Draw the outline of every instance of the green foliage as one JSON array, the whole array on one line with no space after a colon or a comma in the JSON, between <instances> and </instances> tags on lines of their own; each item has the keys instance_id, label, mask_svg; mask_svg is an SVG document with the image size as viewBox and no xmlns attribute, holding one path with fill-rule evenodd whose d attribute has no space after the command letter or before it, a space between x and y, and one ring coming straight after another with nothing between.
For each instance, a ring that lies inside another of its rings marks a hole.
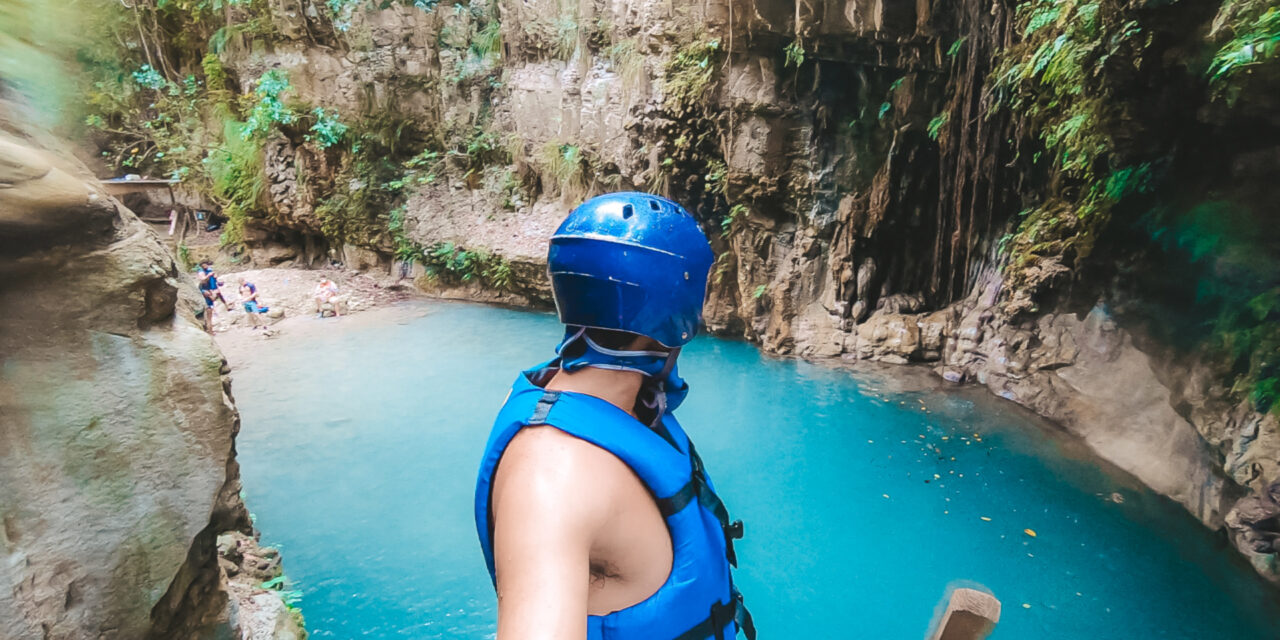
<instances>
[{"instance_id":1,"label":"green foliage","mask_svg":"<svg viewBox=\"0 0 1280 640\"><path fill-rule=\"evenodd\" d=\"M664 87L665 107L673 114L678 116L686 113L691 109L710 99L709 90L714 81L717 67L722 53L719 39L705 39L696 36L691 42L681 47L668 64Z\"/></svg>"},{"instance_id":2,"label":"green foliage","mask_svg":"<svg viewBox=\"0 0 1280 640\"><path fill-rule=\"evenodd\" d=\"M292 88L285 72L277 69L270 69L258 79L253 96L255 100L252 104L246 123L246 134L255 137L265 137L276 125L292 125L298 121L299 116L293 109L284 103L282 96Z\"/></svg>"},{"instance_id":3,"label":"green foliage","mask_svg":"<svg viewBox=\"0 0 1280 640\"><path fill-rule=\"evenodd\" d=\"M226 103L229 97L229 93L226 89L228 79L223 65L217 55L211 53L204 56L201 62L201 68L205 76L205 84L209 93L210 101L216 104Z\"/></svg>"},{"instance_id":4,"label":"green foliage","mask_svg":"<svg viewBox=\"0 0 1280 640\"><path fill-rule=\"evenodd\" d=\"M512 275L510 263L503 258L480 250L466 250L450 242L442 242L426 250L423 254L424 264L429 275L455 284L477 281L492 289L503 290L510 288Z\"/></svg>"},{"instance_id":5,"label":"green foliage","mask_svg":"<svg viewBox=\"0 0 1280 640\"><path fill-rule=\"evenodd\" d=\"M323 108L315 108L312 113L315 120L310 129L310 133L306 136L306 140L315 142L319 147L327 149L341 143L349 128L340 121L338 111L328 111Z\"/></svg>"},{"instance_id":6,"label":"green foliage","mask_svg":"<svg viewBox=\"0 0 1280 640\"><path fill-rule=\"evenodd\" d=\"M397 260L408 264L414 264L422 260L423 254L422 248L409 238L406 231L405 220L407 213L407 206L401 205L390 212L388 218L388 230L391 235L395 247L394 252Z\"/></svg>"},{"instance_id":7,"label":"green foliage","mask_svg":"<svg viewBox=\"0 0 1280 640\"><path fill-rule=\"evenodd\" d=\"M211 180L211 195L221 206L228 220L220 240L224 245L242 242L245 222L259 209L266 185L261 144L247 132L247 125L233 120L224 122L223 145L210 150L202 162L203 168Z\"/></svg>"},{"instance_id":8,"label":"green foliage","mask_svg":"<svg viewBox=\"0 0 1280 640\"><path fill-rule=\"evenodd\" d=\"M325 0L324 7L328 10L330 19L335 29L340 32L347 32L352 28L355 12L362 9L367 11L374 10L384 10L396 4L415 7L427 12L434 11L440 0Z\"/></svg>"},{"instance_id":9,"label":"green foliage","mask_svg":"<svg viewBox=\"0 0 1280 640\"><path fill-rule=\"evenodd\" d=\"M640 52L638 43L634 38L620 40L610 45L604 52L613 70L617 74L623 90L629 92L638 89L645 76L645 56Z\"/></svg>"},{"instance_id":10,"label":"green foliage","mask_svg":"<svg viewBox=\"0 0 1280 640\"><path fill-rule=\"evenodd\" d=\"M587 188L587 172L589 164L585 154L578 145L552 140L545 144L537 151L534 160L542 176L550 181L552 187L566 199L575 199L584 195Z\"/></svg>"},{"instance_id":11,"label":"green foliage","mask_svg":"<svg viewBox=\"0 0 1280 640\"><path fill-rule=\"evenodd\" d=\"M927 126L927 133L931 140L937 141L949 121L950 117L949 111L943 111L930 120Z\"/></svg>"},{"instance_id":12,"label":"green foliage","mask_svg":"<svg viewBox=\"0 0 1280 640\"><path fill-rule=\"evenodd\" d=\"M1025 40L1003 53L993 77L995 88L1006 106L1023 116L1043 150L1030 153L1031 162L1044 172L1057 176L1040 204L1025 211L1017 228L1001 245L1010 254L1007 275L1014 283L1024 283L1021 269L1041 264L1040 274L1060 268L1069 270L1089 254L1114 207L1131 195L1150 191L1155 186L1151 164L1117 157L1117 136L1125 127L1116 94L1126 89L1123 80L1106 75L1107 68L1140 68L1154 36L1134 19L1122 4L1111 0L1026 0L1017 6L1017 18ZM1045 261L1057 265L1044 268Z\"/></svg>"},{"instance_id":13,"label":"green foliage","mask_svg":"<svg viewBox=\"0 0 1280 640\"><path fill-rule=\"evenodd\" d=\"M552 59L569 60L577 49L579 41L579 33L585 31L580 29L577 0L558 0L556 14L541 16L522 25L526 36L525 49L532 51L538 51Z\"/></svg>"},{"instance_id":14,"label":"green foliage","mask_svg":"<svg viewBox=\"0 0 1280 640\"><path fill-rule=\"evenodd\" d=\"M1245 70L1275 59L1280 53L1280 7L1273 2L1264 0L1227 0L1220 9L1217 32L1230 32L1231 37L1218 48L1207 71L1212 83L1220 89Z\"/></svg>"},{"instance_id":15,"label":"green foliage","mask_svg":"<svg viewBox=\"0 0 1280 640\"><path fill-rule=\"evenodd\" d=\"M163 76L148 64L144 64L139 70L133 72L132 76L134 83L143 88L154 90L163 90L169 85Z\"/></svg>"},{"instance_id":16,"label":"green foliage","mask_svg":"<svg viewBox=\"0 0 1280 640\"><path fill-rule=\"evenodd\" d=\"M489 58L499 56L502 50L501 23L495 18L489 20L484 27L478 30L473 37L469 47L471 54L479 58Z\"/></svg>"},{"instance_id":17,"label":"green foliage","mask_svg":"<svg viewBox=\"0 0 1280 640\"><path fill-rule=\"evenodd\" d=\"M492 130L479 125L475 125L468 136L462 140L460 147L460 154L466 158L469 171L476 171L489 164L506 164L512 160L507 154L507 149L502 140Z\"/></svg>"},{"instance_id":18,"label":"green foliage","mask_svg":"<svg viewBox=\"0 0 1280 640\"><path fill-rule=\"evenodd\" d=\"M380 146L365 139L359 150L345 156L334 182L334 190L316 206L316 213L321 222L321 229L325 236L334 242L370 246L376 246L388 230L388 218L401 194L403 172L400 165Z\"/></svg>"},{"instance_id":19,"label":"green foliage","mask_svg":"<svg viewBox=\"0 0 1280 640\"><path fill-rule=\"evenodd\" d=\"M788 67L792 66L799 68L805 60L806 54L804 49L799 40L792 40L784 49L784 67Z\"/></svg>"},{"instance_id":20,"label":"green foliage","mask_svg":"<svg viewBox=\"0 0 1280 640\"><path fill-rule=\"evenodd\" d=\"M1181 212L1156 211L1145 220L1155 242L1167 252L1182 255L1196 270L1170 276L1190 280L1195 292L1195 307L1182 310L1182 315L1204 321L1210 355L1216 357L1234 380L1231 391L1236 398L1249 399L1259 411L1280 413L1280 333L1280 291L1273 274L1280 270L1280 265L1266 233L1258 231L1258 214L1230 201L1208 200ZM1207 318L1192 314L1210 312Z\"/></svg>"},{"instance_id":21,"label":"green foliage","mask_svg":"<svg viewBox=\"0 0 1280 640\"><path fill-rule=\"evenodd\" d=\"M1093 170L1115 145L1110 131L1118 127L1119 116L1110 97L1114 90L1099 72L1113 56L1138 62L1150 44L1150 37L1137 23L1114 9L1103 10L1100 0L1033 0L1019 5L1018 12L1027 40L1004 56L997 73L997 85L1012 108L1024 113L1038 126L1039 136L1056 168L1069 175L1088 182L1098 179Z\"/></svg>"},{"instance_id":22,"label":"green foliage","mask_svg":"<svg viewBox=\"0 0 1280 640\"><path fill-rule=\"evenodd\" d=\"M758 285L755 289L752 294L753 299L759 299L763 297L767 291L767 285Z\"/></svg>"},{"instance_id":23,"label":"green foliage","mask_svg":"<svg viewBox=\"0 0 1280 640\"><path fill-rule=\"evenodd\" d=\"M554 53L555 58L563 60L569 60L577 49L578 27L577 15L566 13L557 17L553 24L555 30Z\"/></svg>"},{"instance_id":24,"label":"green foliage","mask_svg":"<svg viewBox=\"0 0 1280 640\"><path fill-rule=\"evenodd\" d=\"M475 81L483 81L491 87L499 86L501 69L500 62L502 47L501 25L496 10L496 4L454 4L453 15L440 30L438 43L442 51L451 51L455 55L442 57L442 62L450 65L445 68L450 84L462 84Z\"/></svg>"},{"instance_id":25,"label":"green foliage","mask_svg":"<svg viewBox=\"0 0 1280 640\"><path fill-rule=\"evenodd\" d=\"M721 221L722 234L729 237L740 225L736 224L745 218L748 212L747 206L741 203L737 203L730 207L728 213Z\"/></svg>"},{"instance_id":26,"label":"green foliage","mask_svg":"<svg viewBox=\"0 0 1280 640\"><path fill-rule=\"evenodd\" d=\"M707 192L719 195L724 195L728 185L728 169L726 163L720 159L714 159L708 162L708 171L704 177L704 182Z\"/></svg>"},{"instance_id":27,"label":"green foliage","mask_svg":"<svg viewBox=\"0 0 1280 640\"><path fill-rule=\"evenodd\" d=\"M952 43L945 55L949 58L956 58L962 50L964 45L968 38L968 36L962 36Z\"/></svg>"},{"instance_id":28,"label":"green foliage","mask_svg":"<svg viewBox=\"0 0 1280 640\"><path fill-rule=\"evenodd\" d=\"M282 601L290 611L296 613L298 622L303 625L299 608L303 595L301 590L297 589L292 580L282 573L274 578L261 582L258 588L277 592Z\"/></svg>"},{"instance_id":29,"label":"green foliage","mask_svg":"<svg viewBox=\"0 0 1280 640\"><path fill-rule=\"evenodd\" d=\"M444 161L438 151L427 149L404 162L404 174L400 177L387 183L388 188L398 192L409 185L425 185L433 183L438 177L438 173L444 170Z\"/></svg>"}]
</instances>

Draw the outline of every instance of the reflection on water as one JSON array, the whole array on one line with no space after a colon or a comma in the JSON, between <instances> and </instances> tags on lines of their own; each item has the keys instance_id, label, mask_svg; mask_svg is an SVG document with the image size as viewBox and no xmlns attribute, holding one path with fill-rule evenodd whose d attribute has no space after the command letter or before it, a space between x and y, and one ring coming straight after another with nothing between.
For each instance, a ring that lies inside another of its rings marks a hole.
<instances>
[{"instance_id":1,"label":"reflection on water","mask_svg":"<svg viewBox=\"0 0 1280 640\"><path fill-rule=\"evenodd\" d=\"M989 586L1005 604L995 639L1280 639L1280 607L1242 562L1177 506L1143 490L1122 474L1104 473L1079 449L1012 406L977 391L911 390L894 381L906 372L851 373L800 362L769 360L745 344L699 337L682 356L681 370L693 388L680 413L734 515L747 522L738 579L764 640L822 638L921 639L947 584L962 578ZM489 638L494 632L494 599L472 526L472 497L476 468L493 416L518 370L546 358L561 334L551 316L460 304L417 304L409 307L290 327L286 335L235 352L235 394L244 420L238 446L247 500L267 543L283 547L288 571L304 590L303 610L316 638Z\"/></svg>"}]
</instances>

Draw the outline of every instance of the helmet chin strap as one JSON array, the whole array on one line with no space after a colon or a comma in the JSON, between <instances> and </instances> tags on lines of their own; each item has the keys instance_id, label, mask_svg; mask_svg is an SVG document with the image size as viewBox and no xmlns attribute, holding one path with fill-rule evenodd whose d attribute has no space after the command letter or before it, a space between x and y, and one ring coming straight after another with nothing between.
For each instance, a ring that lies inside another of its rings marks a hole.
<instances>
[{"instance_id":1,"label":"helmet chin strap","mask_svg":"<svg viewBox=\"0 0 1280 640\"><path fill-rule=\"evenodd\" d=\"M654 411L653 425L658 423L664 414L675 409L683 400L688 390L688 385L679 377L676 364L681 348L675 348L668 351L620 350L603 347L587 336L585 327L568 326L564 340L557 348L560 359L559 365L563 370L571 372L587 367L638 372L645 377L638 398L640 404Z\"/></svg>"}]
</instances>

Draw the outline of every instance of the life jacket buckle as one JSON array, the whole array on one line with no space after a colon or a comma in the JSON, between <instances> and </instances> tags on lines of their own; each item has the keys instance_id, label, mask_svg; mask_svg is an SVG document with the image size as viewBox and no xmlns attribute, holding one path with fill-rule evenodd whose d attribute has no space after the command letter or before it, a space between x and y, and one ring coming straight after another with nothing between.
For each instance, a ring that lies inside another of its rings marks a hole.
<instances>
[{"instance_id":1,"label":"life jacket buckle","mask_svg":"<svg viewBox=\"0 0 1280 640\"><path fill-rule=\"evenodd\" d=\"M742 539L744 535L744 524L742 520L735 520L725 528L725 534L728 539Z\"/></svg>"}]
</instances>

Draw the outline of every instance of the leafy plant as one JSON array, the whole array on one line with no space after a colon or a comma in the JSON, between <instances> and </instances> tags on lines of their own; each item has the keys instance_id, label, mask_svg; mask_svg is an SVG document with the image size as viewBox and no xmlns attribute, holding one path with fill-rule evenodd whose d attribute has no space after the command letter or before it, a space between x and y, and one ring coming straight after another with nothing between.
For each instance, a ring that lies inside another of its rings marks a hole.
<instances>
[{"instance_id":1,"label":"leafy plant","mask_svg":"<svg viewBox=\"0 0 1280 640\"><path fill-rule=\"evenodd\" d=\"M1212 83L1220 87L1247 68L1262 64L1280 55L1280 8L1273 3L1256 0L1227 0L1220 11L1220 26L1218 31L1230 31L1232 35L1215 53L1207 72Z\"/></svg>"},{"instance_id":2,"label":"leafy plant","mask_svg":"<svg viewBox=\"0 0 1280 640\"><path fill-rule=\"evenodd\" d=\"M340 32L348 32L353 25L354 15L358 9L372 10L377 9L386 9L395 4L415 7L427 12L434 11L440 0L325 0L324 5L328 10L330 19L336 30Z\"/></svg>"},{"instance_id":3,"label":"leafy plant","mask_svg":"<svg viewBox=\"0 0 1280 640\"><path fill-rule=\"evenodd\" d=\"M189 247L185 244L179 244L177 248L177 256L180 266L187 271L191 270L195 266L192 262Z\"/></svg>"},{"instance_id":4,"label":"leafy plant","mask_svg":"<svg viewBox=\"0 0 1280 640\"><path fill-rule=\"evenodd\" d=\"M715 159L708 162L708 171L704 178L707 192L712 194L723 195L727 189L728 183L728 169L726 164L723 160Z\"/></svg>"},{"instance_id":5,"label":"leafy plant","mask_svg":"<svg viewBox=\"0 0 1280 640\"><path fill-rule=\"evenodd\" d=\"M563 197L571 199L581 196L587 188L587 160L583 151L578 145L552 140L541 147L534 159L542 175L550 180L551 184Z\"/></svg>"},{"instance_id":6,"label":"leafy plant","mask_svg":"<svg viewBox=\"0 0 1280 640\"><path fill-rule=\"evenodd\" d=\"M496 18L492 18L472 37L469 49L472 55L481 58L495 57L500 55L502 49L501 24Z\"/></svg>"},{"instance_id":7,"label":"leafy plant","mask_svg":"<svg viewBox=\"0 0 1280 640\"><path fill-rule=\"evenodd\" d=\"M424 263L430 275L454 283L462 283L477 281L492 289L503 290L510 287L512 275L510 263L503 258L478 250L466 250L450 242L442 242L424 251Z\"/></svg>"},{"instance_id":8,"label":"leafy plant","mask_svg":"<svg viewBox=\"0 0 1280 640\"><path fill-rule=\"evenodd\" d=\"M645 76L645 57L639 50L639 45L634 38L620 40L612 44L606 49L605 54L608 59L613 70L617 75L623 90L629 92L638 89Z\"/></svg>"},{"instance_id":9,"label":"leafy plant","mask_svg":"<svg viewBox=\"0 0 1280 640\"><path fill-rule=\"evenodd\" d=\"M721 221L722 234L727 236L731 234L737 227L736 223L745 218L748 212L747 206L741 203L737 203L730 207L728 213Z\"/></svg>"},{"instance_id":10,"label":"leafy plant","mask_svg":"<svg viewBox=\"0 0 1280 640\"><path fill-rule=\"evenodd\" d=\"M784 67L788 67L793 66L798 68L804 63L806 55L805 51L799 40L792 40L784 49Z\"/></svg>"},{"instance_id":11,"label":"leafy plant","mask_svg":"<svg viewBox=\"0 0 1280 640\"><path fill-rule=\"evenodd\" d=\"M134 82L141 87L158 91L166 88L169 84L165 78L157 71L148 64L144 64L140 69L132 73L132 77Z\"/></svg>"},{"instance_id":12,"label":"leafy plant","mask_svg":"<svg viewBox=\"0 0 1280 640\"><path fill-rule=\"evenodd\" d=\"M940 138L941 133L948 123L950 118L950 111L943 111L930 120L927 126L927 131L929 138L936 141Z\"/></svg>"},{"instance_id":13,"label":"leafy plant","mask_svg":"<svg viewBox=\"0 0 1280 640\"><path fill-rule=\"evenodd\" d=\"M664 86L665 104L668 110L677 115L683 114L694 105L708 99L707 91L710 87L715 77L716 64L721 54L720 40L695 38L692 42L681 47L668 65L666 79Z\"/></svg>"},{"instance_id":14,"label":"leafy plant","mask_svg":"<svg viewBox=\"0 0 1280 640\"><path fill-rule=\"evenodd\" d=\"M298 119L297 113L283 102L282 97L291 87L286 73L277 69L270 69L258 79L253 96L256 100L250 109L245 128L246 133L253 137L263 137L277 125L290 125L296 123Z\"/></svg>"},{"instance_id":15,"label":"leafy plant","mask_svg":"<svg viewBox=\"0 0 1280 640\"><path fill-rule=\"evenodd\" d=\"M1126 159L1118 155L1117 133L1125 129L1117 95L1128 89L1123 74L1113 76L1108 70L1140 67L1154 37L1122 4L1105 0L1026 0L1017 6L1017 17L1024 41L1003 52L993 77L995 89L1005 106L1019 113L1042 148L1026 154L1037 169L1057 176L1039 204L1028 208L1014 232L1001 245L1009 257L1005 273L1012 290L1037 291L1052 274L1068 272L1087 258L1116 206L1129 196L1153 190L1156 176L1150 163ZM936 118L930 124L930 136L940 135L946 123Z\"/></svg>"},{"instance_id":16,"label":"leafy plant","mask_svg":"<svg viewBox=\"0 0 1280 640\"><path fill-rule=\"evenodd\" d=\"M211 195L222 206L224 215L229 219L220 238L224 245L242 242L245 223L259 207L266 184L261 147L259 142L248 134L247 125L233 120L224 122L223 145L210 150L201 164L211 179Z\"/></svg>"},{"instance_id":17,"label":"leafy plant","mask_svg":"<svg viewBox=\"0 0 1280 640\"><path fill-rule=\"evenodd\" d=\"M315 119L306 138L308 141L312 141L322 148L330 148L341 143L348 130L348 126L342 123L336 110L330 111L318 107L313 110L312 114Z\"/></svg>"}]
</instances>

